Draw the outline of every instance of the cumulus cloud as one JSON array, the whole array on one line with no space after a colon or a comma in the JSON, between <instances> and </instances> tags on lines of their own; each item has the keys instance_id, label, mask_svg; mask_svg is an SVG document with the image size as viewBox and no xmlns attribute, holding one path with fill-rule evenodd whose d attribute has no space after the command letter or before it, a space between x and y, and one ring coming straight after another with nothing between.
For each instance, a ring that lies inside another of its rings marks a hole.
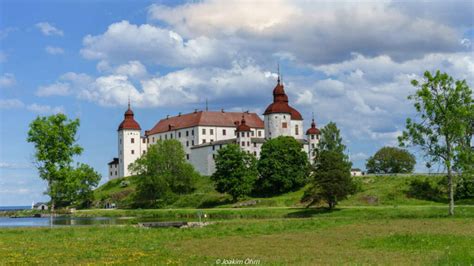
<instances>
[{"instance_id":1,"label":"cumulus cloud","mask_svg":"<svg viewBox=\"0 0 474 266\"><path fill-rule=\"evenodd\" d=\"M11 73L5 73L0 76L0 88L6 88L14 86L16 84L16 80L14 75Z\"/></svg>"},{"instance_id":2,"label":"cumulus cloud","mask_svg":"<svg viewBox=\"0 0 474 266\"><path fill-rule=\"evenodd\" d=\"M41 97L57 95L60 96L64 96L70 94L70 87L69 83L59 82L46 86L40 86L37 91L36 95Z\"/></svg>"},{"instance_id":3,"label":"cumulus cloud","mask_svg":"<svg viewBox=\"0 0 474 266\"><path fill-rule=\"evenodd\" d=\"M204 36L186 40L179 34L174 31L147 24L139 25L130 24L128 21L122 21L110 25L105 33L95 36L89 35L84 38L83 43L84 47L80 52L85 58L90 59L104 60L115 63L120 63L137 60L158 65L175 66L187 66L199 64L216 64L222 60L222 57L229 57L228 51L219 43L214 40Z\"/></svg>"},{"instance_id":4,"label":"cumulus cloud","mask_svg":"<svg viewBox=\"0 0 474 266\"><path fill-rule=\"evenodd\" d=\"M46 52L52 55L57 55L64 54L64 49L60 47L48 46L46 46L45 49Z\"/></svg>"},{"instance_id":5,"label":"cumulus cloud","mask_svg":"<svg viewBox=\"0 0 474 266\"><path fill-rule=\"evenodd\" d=\"M237 101L246 100L247 104L251 105L259 101L259 97L271 98L271 91L275 82L275 75L257 66L251 65L240 65L236 63L229 69L215 68L187 68L175 71L162 76L158 75L146 75L146 70L141 63L133 61L129 63L118 66L105 75L94 78L85 74L69 73L63 75L60 79L61 83L57 83L41 87L38 91L37 95L51 95L52 88L65 87L79 98L98 103L103 106L112 106L125 105L130 97L135 106L143 107L172 106L201 103L206 99L220 103L224 107L229 106ZM249 99L250 94L256 96Z\"/></svg>"},{"instance_id":6,"label":"cumulus cloud","mask_svg":"<svg viewBox=\"0 0 474 266\"><path fill-rule=\"evenodd\" d=\"M432 52L452 52L464 49L459 43L461 33L452 27L438 23L436 19L429 17L415 18L390 5L387 1L374 2L330 1L303 2L299 1L224 1L206 1L189 3L172 7L154 4L149 9L149 19L167 23L170 27L185 38L195 38L199 36L206 36L235 49L236 53L259 58L263 52L268 55L281 54L289 55L299 61L314 65L338 62L349 59L354 52L367 56L388 55L392 58L401 61L421 57ZM269 60L268 56L261 60Z\"/></svg>"},{"instance_id":7,"label":"cumulus cloud","mask_svg":"<svg viewBox=\"0 0 474 266\"><path fill-rule=\"evenodd\" d=\"M43 35L48 36L56 35L61 36L63 36L63 31L55 27L51 24L47 22L40 22L34 25L41 31Z\"/></svg>"}]
</instances>

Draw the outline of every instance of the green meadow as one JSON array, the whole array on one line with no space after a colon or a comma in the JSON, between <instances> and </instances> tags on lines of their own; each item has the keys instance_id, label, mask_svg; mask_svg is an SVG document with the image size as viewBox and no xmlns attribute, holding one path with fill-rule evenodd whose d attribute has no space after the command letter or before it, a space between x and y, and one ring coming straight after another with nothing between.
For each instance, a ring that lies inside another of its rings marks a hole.
<instances>
[{"instance_id":1,"label":"green meadow","mask_svg":"<svg viewBox=\"0 0 474 266\"><path fill-rule=\"evenodd\" d=\"M216 193L208 179L202 179L196 191L164 209L99 209L79 210L72 214L77 217L130 217L127 224L111 226L85 226L45 228L16 228L0 229L0 264L157 264L161 265L242 264L283 265L348 264L433 265L474 265L474 206L470 200L459 201L454 218L448 216L447 205L442 197L437 201L408 197L407 191L412 180L428 178L424 176L357 176L360 191L340 203L336 210L330 211L320 206L308 208L300 201L304 189L270 198L247 198L238 203L231 203L226 195ZM120 181L111 181L95 191L97 200L112 199L125 206L130 199L133 182L125 188L120 186ZM198 221L198 213L203 221L213 222L204 228L140 228L135 225L140 221ZM429 176L433 183L439 182L441 177Z\"/></svg>"},{"instance_id":2,"label":"green meadow","mask_svg":"<svg viewBox=\"0 0 474 266\"><path fill-rule=\"evenodd\" d=\"M67 264L186 264L190 265L222 263L226 260L245 260L267 265L304 264L360 264L471 265L474 260L474 207L458 207L456 218L447 217L447 207L417 206L402 207L361 207L341 208L329 213L324 209L278 208L245 209L229 210L209 209L204 212L215 215L206 219L216 222L206 227L182 229L172 228L140 228L133 225L113 226L100 226L4 229L0 230L0 261L4 264L44 263ZM135 210L133 214L151 217L160 217L164 215L190 215L194 210Z\"/></svg>"}]
</instances>

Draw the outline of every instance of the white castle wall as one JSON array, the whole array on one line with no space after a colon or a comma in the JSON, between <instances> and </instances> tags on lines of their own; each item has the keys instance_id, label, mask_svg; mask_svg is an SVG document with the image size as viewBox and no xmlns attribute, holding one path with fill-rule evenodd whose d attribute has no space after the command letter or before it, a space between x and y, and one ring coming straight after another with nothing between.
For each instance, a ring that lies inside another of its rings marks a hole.
<instances>
[{"instance_id":1,"label":"white castle wall","mask_svg":"<svg viewBox=\"0 0 474 266\"><path fill-rule=\"evenodd\" d=\"M291 134L291 115L287 113L272 113L274 114L269 114L264 116L265 134L265 138L268 139L275 138L279 136L290 136ZM286 122L286 129L284 126Z\"/></svg>"},{"instance_id":2,"label":"white castle wall","mask_svg":"<svg viewBox=\"0 0 474 266\"><path fill-rule=\"evenodd\" d=\"M140 130L122 130L118 132L118 136L119 158L119 177L130 176L130 172L127 167L133 162L140 157L142 153L141 146L141 142L142 142L140 134Z\"/></svg>"}]
</instances>

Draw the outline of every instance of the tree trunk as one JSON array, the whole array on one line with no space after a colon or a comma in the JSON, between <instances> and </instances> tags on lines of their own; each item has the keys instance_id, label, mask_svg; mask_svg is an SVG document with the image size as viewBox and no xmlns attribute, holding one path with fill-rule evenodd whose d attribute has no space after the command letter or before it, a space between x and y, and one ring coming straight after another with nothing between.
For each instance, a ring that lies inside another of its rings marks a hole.
<instances>
[{"instance_id":1,"label":"tree trunk","mask_svg":"<svg viewBox=\"0 0 474 266\"><path fill-rule=\"evenodd\" d=\"M446 136L447 154L446 159L446 163L448 179L449 199L449 214L450 216L454 216L454 188L452 172L451 165L451 144L448 138Z\"/></svg>"}]
</instances>

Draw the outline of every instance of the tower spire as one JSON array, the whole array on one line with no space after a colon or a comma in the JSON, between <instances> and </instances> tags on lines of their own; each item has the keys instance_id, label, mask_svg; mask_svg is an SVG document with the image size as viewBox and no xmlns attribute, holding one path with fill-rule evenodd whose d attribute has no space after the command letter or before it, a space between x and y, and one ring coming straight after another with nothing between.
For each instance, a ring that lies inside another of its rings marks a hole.
<instances>
[{"instance_id":1,"label":"tower spire","mask_svg":"<svg viewBox=\"0 0 474 266\"><path fill-rule=\"evenodd\" d=\"M130 98L130 94L128 97L128 109L130 110L131 109Z\"/></svg>"},{"instance_id":2,"label":"tower spire","mask_svg":"<svg viewBox=\"0 0 474 266\"><path fill-rule=\"evenodd\" d=\"M280 66L278 61L277 66L277 70L278 78L277 81L279 85L280 83Z\"/></svg>"},{"instance_id":3,"label":"tower spire","mask_svg":"<svg viewBox=\"0 0 474 266\"><path fill-rule=\"evenodd\" d=\"M208 111L208 99L206 97L206 111Z\"/></svg>"}]
</instances>

